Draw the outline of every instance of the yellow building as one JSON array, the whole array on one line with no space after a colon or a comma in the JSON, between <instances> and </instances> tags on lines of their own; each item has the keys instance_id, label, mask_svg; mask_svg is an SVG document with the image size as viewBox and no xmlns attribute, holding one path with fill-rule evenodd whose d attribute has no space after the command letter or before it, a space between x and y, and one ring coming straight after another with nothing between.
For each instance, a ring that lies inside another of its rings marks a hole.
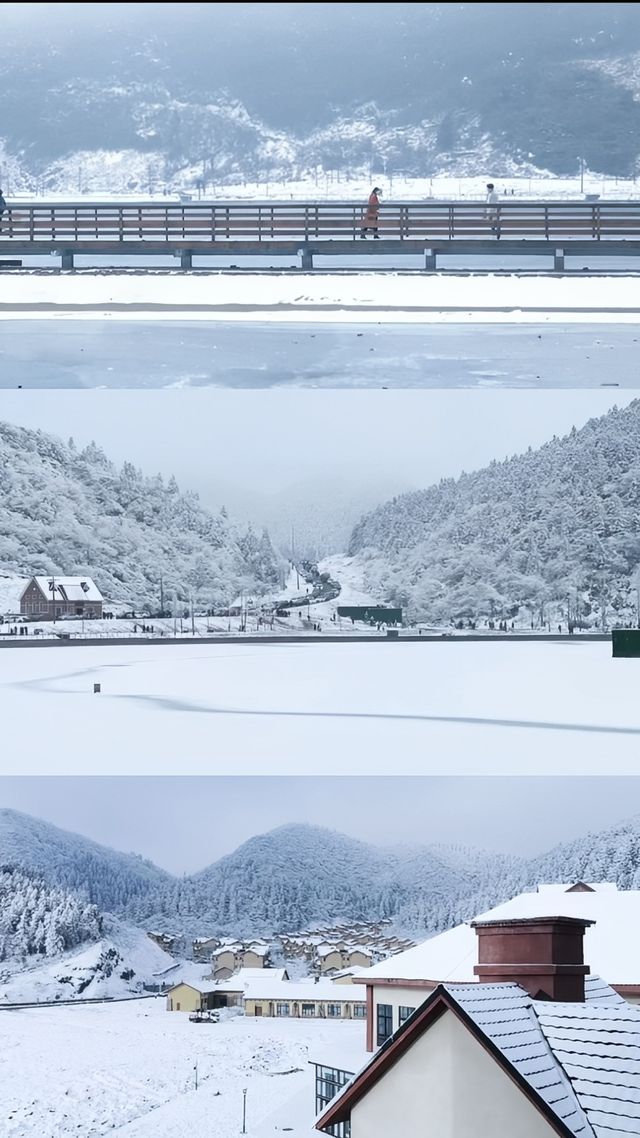
<instances>
[{"instance_id":1,"label":"yellow building","mask_svg":"<svg viewBox=\"0 0 640 1138\"><path fill-rule=\"evenodd\" d=\"M264 980L249 984L245 990L244 1003L245 1014L249 1016L285 1018L363 1019L367 1016L364 989L347 983L337 985L329 981L309 982L291 982L269 983L266 974Z\"/></svg>"},{"instance_id":2,"label":"yellow building","mask_svg":"<svg viewBox=\"0 0 640 1138\"><path fill-rule=\"evenodd\" d=\"M216 1006L214 1002L214 994L216 987L214 983L204 982L195 986L182 981L167 990L167 1002L166 1007L168 1011L179 1011L192 1013L204 1010L209 1010Z\"/></svg>"}]
</instances>

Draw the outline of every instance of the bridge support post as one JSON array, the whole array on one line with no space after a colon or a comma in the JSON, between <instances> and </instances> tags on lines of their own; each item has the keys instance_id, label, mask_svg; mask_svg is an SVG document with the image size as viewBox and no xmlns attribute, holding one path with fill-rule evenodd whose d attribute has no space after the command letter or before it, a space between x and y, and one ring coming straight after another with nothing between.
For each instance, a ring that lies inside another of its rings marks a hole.
<instances>
[{"instance_id":1,"label":"bridge support post","mask_svg":"<svg viewBox=\"0 0 640 1138\"><path fill-rule=\"evenodd\" d=\"M562 248L556 248L554 251L554 270L564 270L565 266L565 250Z\"/></svg>"},{"instance_id":2,"label":"bridge support post","mask_svg":"<svg viewBox=\"0 0 640 1138\"><path fill-rule=\"evenodd\" d=\"M300 266L303 271L309 271L313 270L313 251L308 247L304 247L299 250L299 254L301 258L301 264Z\"/></svg>"},{"instance_id":3,"label":"bridge support post","mask_svg":"<svg viewBox=\"0 0 640 1138\"><path fill-rule=\"evenodd\" d=\"M194 267L192 261L193 255L191 250L184 249L180 251L180 266L181 270L190 270Z\"/></svg>"},{"instance_id":4,"label":"bridge support post","mask_svg":"<svg viewBox=\"0 0 640 1138\"><path fill-rule=\"evenodd\" d=\"M61 254L61 270L74 270L74 253L70 250L63 250Z\"/></svg>"},{"instance_id":5,"label":"bridge support post","mask_svg":"<svg viewBox=\"0 0 640 1138\"><path fill-rule=\"evenodd\" d=\"M426 248L424 251L424 269L428 271L436 271L436 251L431 248Z\"/></svg>"}]
</instances>

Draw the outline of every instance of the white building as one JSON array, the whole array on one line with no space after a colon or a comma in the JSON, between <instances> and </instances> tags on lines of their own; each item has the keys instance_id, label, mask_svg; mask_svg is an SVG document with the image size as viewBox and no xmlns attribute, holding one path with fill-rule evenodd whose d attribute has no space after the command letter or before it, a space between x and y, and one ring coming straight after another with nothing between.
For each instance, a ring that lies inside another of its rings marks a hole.
<instances>
[{"instance_id":1,"label":"white building","mask_svg":"<svg viewBox=\"0 0 640 1138\"><path fill-rule=\"evenodd\" d=\"M321 1070L317 1080L317 1104L322 1109L315 1128L340 1138L427 1138L626 1138L640 1134L640 1009L631 1005L602 980L586 977L583 953L584 920L557 916L477 922L476 983L439 983L416 1011L391 1035L366 1066L327 1102L327 1094L346 1072Z\"/></svg>"}]
</instances>

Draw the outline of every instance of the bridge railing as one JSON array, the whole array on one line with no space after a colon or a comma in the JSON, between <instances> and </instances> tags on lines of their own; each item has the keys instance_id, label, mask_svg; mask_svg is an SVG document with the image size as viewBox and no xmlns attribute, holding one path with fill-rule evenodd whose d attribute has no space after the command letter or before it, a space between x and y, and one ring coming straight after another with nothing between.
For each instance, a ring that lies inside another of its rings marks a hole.
<instances>
[{"instance_id":1,"label":"bridge railing","mask_svg":"<svg viewBox=\"0 0 640 1138\"><path fill-rule=\"evenodd\" d=\"M21 242L112 243L205 243L356 240L360 237L366 211L361 202L299 202L123 203L52 203L40 202L10 204L0 219L0 240L15 239ZM380 207L377 228L380 238L394 241L483 240L497 236L513 240L640 240L640 202L549 202L503 201L493 209L482 202L387 202Z\"/></svg>"}]
</instances>

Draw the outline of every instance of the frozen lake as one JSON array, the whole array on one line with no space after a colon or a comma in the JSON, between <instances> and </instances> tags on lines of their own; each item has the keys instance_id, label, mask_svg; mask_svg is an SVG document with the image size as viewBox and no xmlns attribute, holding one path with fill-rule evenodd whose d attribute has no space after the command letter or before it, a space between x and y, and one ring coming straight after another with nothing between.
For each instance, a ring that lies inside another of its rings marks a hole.
<instances>
[{"instance_id":1,"label":"frozen lake","mask_svg":"<svg viewBox=\"0 0 640 1138\"><path fill-rule=\"evenodd\" d=\"M220 387L233 389L300 388L522 388L527 389L637 387L640 381L639 353L640 333L636 324L613 323L495 324L387 324L234 322L173 320L7 319L0 324L0 388L121 388Z\"/></svg>"},{"instance_id":2,"label":"frozen lake","mask_svg":"<svg viewBox=\"0 0 640 1138\"><path fill-rule=\"evenodd\" d=\"M637 774L640 727L637 693L640 661L611 659L611 644L568 641L559 643L412 643L248 645L169 645L8 648L0 650L0 715L3 726L3 774L214 774L289 775L388 774L391 768L397 774L609 774ZM93 695L94 681L102 684L101 694Z\"/></svg>"}]
</instances>

